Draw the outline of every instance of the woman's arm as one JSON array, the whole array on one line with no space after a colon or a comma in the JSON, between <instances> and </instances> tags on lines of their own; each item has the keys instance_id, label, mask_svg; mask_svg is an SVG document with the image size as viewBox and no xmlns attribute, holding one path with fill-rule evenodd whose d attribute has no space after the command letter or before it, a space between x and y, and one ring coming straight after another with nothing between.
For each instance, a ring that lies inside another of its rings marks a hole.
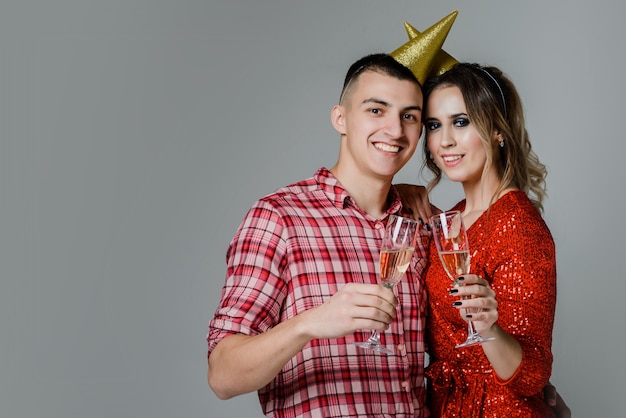
<instances>
[{"instance_id":1,"label":"woman's arm","mask_svg":"<svg viewBox=\"0 0 626 418\"><path fill-rule=\"evenodd\" d=\"M481 344L484 352L497 375L503 380L508 380L514 375L522 361L522 350L518 341L502 329L498 324L498 305L495 292L491 288L486 280L476 275L468 274L457 279L457 284L452 292L462 299L455 303L465 321L472 321L478 333L484 338L494 338L494 340Z\"/></svg>"},{"instance_id":2,"label":"woman's arm","mask_svg":"<svg viewBox=\"0 0 626 418\"><path fill-rule=\"evenodd\" d=\"M459 308L481 308L480 312L469 314L477 329L483 336L495 336L496 340L481 345L501 382L522 395L530 395L541 391L549 380L552 364L552 331L556 301L556 263L554 243L545 224L534 218L518 213L510 220L501 224L507 226L490 230L492 247L484 250L478 265L485 266L485 270L475 272L486 277L489 281L483 281L477 276L467 275L465 283L482 285L458 287L458 296L473 296L475 299L463 300ZM467 312L463 310L460 315L465 316Z\"/></svg>"}]
</instances>

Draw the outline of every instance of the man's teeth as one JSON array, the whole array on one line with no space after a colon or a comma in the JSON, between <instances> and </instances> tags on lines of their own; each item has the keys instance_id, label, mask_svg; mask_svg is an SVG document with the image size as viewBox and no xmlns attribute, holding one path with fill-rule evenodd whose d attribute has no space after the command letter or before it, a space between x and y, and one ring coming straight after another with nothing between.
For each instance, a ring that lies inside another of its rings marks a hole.
<instances>
[{"instance_id":1,"label":"man's teeth","mask_svg":"<svg viewBox=\"0 0 626 418\"><path fill-rule=\"evenodd\" d=\"M399 146L395 146L382 143L375 143L374 145L377 149L388 152L399 152L400 148Z\"/></svg>"},{"instance_id":2,"label":"man's teeth","mask_svg":"<svg viewBox=\"0 0 626 418\"><path fill-rule=\"evenodd\" d=\"M462 158L462 156L458 155L456 156L449 156L443 157L443 160L446 162L452 162Z\"/></svg>"}]
</instances>

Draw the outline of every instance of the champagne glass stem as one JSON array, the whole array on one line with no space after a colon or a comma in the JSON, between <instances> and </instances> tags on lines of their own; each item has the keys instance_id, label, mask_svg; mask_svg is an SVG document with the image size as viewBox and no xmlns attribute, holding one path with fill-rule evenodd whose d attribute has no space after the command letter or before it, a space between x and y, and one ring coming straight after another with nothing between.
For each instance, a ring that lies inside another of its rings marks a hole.
<instances>
[{"instance_id":1,"label":"champagne glass stem","mask_svg":"<svg viewBox=\"0 0 626 418\"><path fill-rule=\"evenodd\" d=\"M376 330L372 330L371 334L368 340L369 343L374 344L380 344L380 335L378 331Z\"/></svg>"},{"instance_id":2,"label":"champagne glass stem","mask_svg":"<svg viewBox=\"0 0 626 418\"><path fill-rule=\"evenodd\" d=\"M360 343L356 343L356 345L362 348L368 348L378 352L389 354L393 354L393 351L387 348L382 346L380 342L380 333L376 330L372 330L370 336L366 342ZM385 284L387 283L380 283L385 287L392 289L394 285Z\"/></svg>"},{"instance_id":3,"label":"champagne glass stem","mask_svg":"<svg viewBox=\"0 0 626 418\"><path fill-rule=\"evenodd\" d=\"M489 338L482 337L476 329L473 321L468 321L468 329L467 333L468 335L466 341L462 343L455 346L455 348L465 347L477 344L482 344L480 343L491 341L495 339L494 337L487 337ZM468 309L468 312L475 312L475 309Z\"/></svg>"},{"instance_id":4,"label":"champagne glass stem","mask_svg":"<svg viewBox=\"0 0 626 418\"><path fill-rule=\"evenodd\" d=\"M468 335L471 337L469 338L474 338L479 335L475 328L473 321L469 321L468 324Z\"/></svg>"}]
</instances>

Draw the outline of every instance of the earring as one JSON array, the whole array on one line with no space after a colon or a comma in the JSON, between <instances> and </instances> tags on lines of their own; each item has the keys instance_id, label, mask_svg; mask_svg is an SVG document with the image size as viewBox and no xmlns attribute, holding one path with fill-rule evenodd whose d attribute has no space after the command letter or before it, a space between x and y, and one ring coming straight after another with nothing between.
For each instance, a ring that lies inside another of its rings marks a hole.
<instances>
[{"instance_id":1,"label":"earring","mask_svg":"<svg viewBox=\"0 0 626 418\"><path fill-rule=\"evenodd\" d=\"M499 142L499 144L500 148L504 148L504 140L503 140Z\"/></svg>"}]
</instances>

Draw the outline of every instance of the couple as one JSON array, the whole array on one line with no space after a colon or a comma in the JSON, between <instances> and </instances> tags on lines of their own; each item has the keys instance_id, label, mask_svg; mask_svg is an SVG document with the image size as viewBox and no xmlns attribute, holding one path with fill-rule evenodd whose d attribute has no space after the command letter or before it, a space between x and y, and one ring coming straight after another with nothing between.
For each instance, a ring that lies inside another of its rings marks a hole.
<instances>
[{"instance_id":1,"label":"couple","mask_svg":"<svg viewBox=\"0 0 626 418\"><path fill-rule=\"evenodd\" d=\"M340 135L339 159L332 169L320 168L313 177L283 188L255 202L242 223L227 250L227 275L220 304L208 328L208 384L221 399L257 390L264 414L277 417L310 416L334 417L379 416L425 417L430 416L552 416L552 409L543 398L543 386L558 413L568 417L569 411L549 382L552 355L550 350L555 294L554 248L549 232L539 214L545 172L531 150L524 127L520 102L513 86L497 69L462 63L426 83L424 91L413 73L387 54L373 54L358 60L348 71L339 103L331 110L331 122ZM430 247L428 228L421 228L413 262L394 292L378 285L377 267L381 233L388 216L410 207L416 218L425 219L433 213L423 189L392 186L393 177L413 155L425 125L424 150L436 181L443 173L463 186L466 198L454 207L462 211L470 237L482 246L472 268L478 274L464 276L465 286L452 288ZM483 336L496 336L495 341L464 349L452 348L466 330L467 308L483 308L471 318ZM393 356L367 352L353 345L373 329L383 331L383 344L396 350ZM509 246L509 238L497 243L507 227L533 251L529 253ZM432 359L426 373L424 367L427 351ZM425 373L429 376L427 404Z\"/></svg>"}]
</instances>

